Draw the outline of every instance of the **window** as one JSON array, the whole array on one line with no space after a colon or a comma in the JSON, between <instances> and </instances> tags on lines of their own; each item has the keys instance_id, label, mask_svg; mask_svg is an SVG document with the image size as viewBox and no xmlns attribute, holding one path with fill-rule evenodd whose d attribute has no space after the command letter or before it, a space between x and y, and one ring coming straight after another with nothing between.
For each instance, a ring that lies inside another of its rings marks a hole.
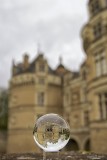
<instances>
[{"instance_id":1,"label":"window","mask_svg":"<svg viewBox=\"0 0 107 160\"><path fill-rule=\"evenodd\" d=\"M38 105L43 106L44 104L44 99L45 101L44 96L44 92L39 92L38 95Z\"/></svg>"},{"instance_id":2,"label":"window","mask_svg":"<svg viewBox=\"0 0 107 160\"><path fill-rule=\"evenodd\" d=\"M105 55L104 53L100 53L96 55L95 58L96 74L97 78L98 77L107 73L107 64L106 60Z\"/></svg>"},{"instance_id":3,"label":"window","mask_svg":"<svg viewBox=\"0 0 107 160\"><path fill-rule=\"evenodd\" d=\"M41 85L45 84L45 79L43 78L39 78L38 80L39 84L43 84Z\"/></svg>"},{"instance_id":4,"label":"window","mask_svg":"<svg viewBox=\"0 0 107 160\"><path fill-rule=\"evenodd\" d=\"M39 64L39 70L40 72L44 72L45 70L45 65L43 64Z\"/></svg>"},{"instance_id":5,"label":"window","mask_svg":"<svg viewBox=\"0 0 107 160\"><path fill-rule=\"evenodd\" d=\"M52 132L53 130L53 126L47 126L46 128L46 132Z\"/></svg>"},{"instance_id":6,"label":"window","mask_svg":"<svg viewBox=\"0 0 107 160\"><path fill-rule=\"evenodd\" d=\"M104 56L102 56L101 59L102 72L102 74L106 74L107 73L107 69L106 58L105 60Z\"/></svg>"},{"instance_id":7,"label":"window","mask_svg":"<svg viewBox=\"0 0 107 160\"><path fill-rule=\"evenodd\" d=\"M87 126L89 125L89 113L90 112L86 111L84 113L84 125Z\"/></svg>"},{"instance_id":8,"label":"window","mask_svg":"<svg viewBox=\"0 0 107 160\"><path fill-rule=\"evenodd\" d=\"M107 119L107 93L102 93L104 94L99 94L99 100L100 114L100 118L103 119Z\"/></svg>"},{"instance_id":9,"label":"window","mask_svg":"<svg viewBox=\"0 0 107 160\"><path fill-rule=\"evenodd\" d=\"M93 28L93 32L95 37L95 39L100 38L102 34L102 26L101 22L99 22L95 24Z\"/></svg>"},{"instance_id":10,"label":"window","mask_svg":"<svg viewBox=\"0 0 107 160\"><path fill-rule=\"evenodd\" d=\"M101 8L100 4L98 0L96 0L92 2L91 5L91 10L92 14L95 14L99 12Z\"/></svg>"}]
</instances>

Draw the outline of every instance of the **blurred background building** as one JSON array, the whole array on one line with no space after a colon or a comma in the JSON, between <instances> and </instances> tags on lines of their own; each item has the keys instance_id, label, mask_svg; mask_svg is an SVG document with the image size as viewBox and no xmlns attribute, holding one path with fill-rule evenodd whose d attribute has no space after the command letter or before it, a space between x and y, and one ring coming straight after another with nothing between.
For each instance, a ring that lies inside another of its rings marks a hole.
<instances>
[{"instance_id":1,"label":"blurred background building","mask_svg":"<svg viewBox=\"0 0 107 160\"><path fill-rule=\"evenodd\" d=\"M70 125L71 129L71 138L68 144L65 149L66 151L75 150L90 150L101 153L106 153L107 151L107 87L107 21L107 0L89 0L88 6L89 14L89 19L88 23L84 26L81 33L83 41L83 46L87 56L87 58L83 64L82 64L79 72L70 71L64 67L61 57L59 64L55 70L51 69L43 53L39 52L37 57L31 62L29 62L29 56L26 52L21 63L17 64L13 61L12 68L12 75L9 86L9 96L8 119L7 149L7 152L26 152L39 151L39 148L36 148L34 141L32 137L32 133L34 125L36 119L43 115L47 113L57 113L63 116L67 120ZM0 137L4 136L4 134L1 134ZM1 142L3 146L5 142Z\"/></svg>"}]
</instances>

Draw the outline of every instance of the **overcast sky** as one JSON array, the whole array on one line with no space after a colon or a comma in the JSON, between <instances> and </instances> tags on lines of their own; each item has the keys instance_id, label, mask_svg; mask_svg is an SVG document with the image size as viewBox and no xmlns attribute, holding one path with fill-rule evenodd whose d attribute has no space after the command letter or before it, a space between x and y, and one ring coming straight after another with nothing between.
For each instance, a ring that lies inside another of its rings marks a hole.
<instances>
[{"instance_id":1,"label":"overcast sky","mask_svg":"<svg viewBox=\"0 0 107 160\"><path fill-rule=\"evenodd\" d=\"M23 54L28 51L30 58L30 62L36 57L37 53L38 44L40 44L40 50L44 52L44 54L48 61L51 67L54 68L58 65L59 56L62 56L63 60L63 64L68 68L72 70L77 70L84 59L86 57L82 48L82 40L80 35L82 28L88 20L88 16L87 5L88 0L0 0L0 58L0 86L8 86L8 82L10 78L11 74L11 69L12 59L15 59L16 64L22 60Z\"/></svg>"}]
</instances>

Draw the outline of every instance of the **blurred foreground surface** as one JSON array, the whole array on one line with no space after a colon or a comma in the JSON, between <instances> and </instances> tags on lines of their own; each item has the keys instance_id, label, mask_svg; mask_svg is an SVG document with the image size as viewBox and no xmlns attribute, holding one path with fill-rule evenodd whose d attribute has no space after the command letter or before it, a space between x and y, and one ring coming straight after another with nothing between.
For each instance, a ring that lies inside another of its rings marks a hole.
<instances>
[{"instance_id":1,"label":"blurred foreground surface","mask_svg":"<svg viewBox=\"0 0 107 160\"><path fill-rule=\"evenodd\" d=\"M54 160L59 160L60 157L61 160L107 160L107 155L105 154L88 153L85 152L67 152L63 153L60 153L59 157L59 159L56 154L56 157L51 155L51 158L49 159ZM0 160L41 160L43 159L43 155L41 154L32 153L28 153L20 154L14 153L12 154L1 154L0 156ZM48 157L46 158L49 160Z\"/></svg>"}]
</instances>

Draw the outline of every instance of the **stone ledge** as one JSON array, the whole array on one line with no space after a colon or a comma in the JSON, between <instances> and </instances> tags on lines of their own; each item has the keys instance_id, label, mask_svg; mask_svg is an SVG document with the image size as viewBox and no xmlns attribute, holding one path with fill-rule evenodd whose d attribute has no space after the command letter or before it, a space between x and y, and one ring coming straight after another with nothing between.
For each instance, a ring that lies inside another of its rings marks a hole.
<instances>
[{"instance_id":1,"label":"stone ledge","mask_svg":"<svg viewBox=\"0 0 107 160\"><path fill-rule=\"evenodd\" d=\"M59 158L54 156L50 156L52 157L49 159L54 160L59 160L60 157L60 160L107 160L107 155L105 154L97 154L93 153L79 152L66 152L64 153L60 153ZM22 153L20 154L14 153L12 154L0 154L0 160L43 160L43 158L42 154L32 153L26 153L22 154Z\"/></svg>"}]
</instances>

